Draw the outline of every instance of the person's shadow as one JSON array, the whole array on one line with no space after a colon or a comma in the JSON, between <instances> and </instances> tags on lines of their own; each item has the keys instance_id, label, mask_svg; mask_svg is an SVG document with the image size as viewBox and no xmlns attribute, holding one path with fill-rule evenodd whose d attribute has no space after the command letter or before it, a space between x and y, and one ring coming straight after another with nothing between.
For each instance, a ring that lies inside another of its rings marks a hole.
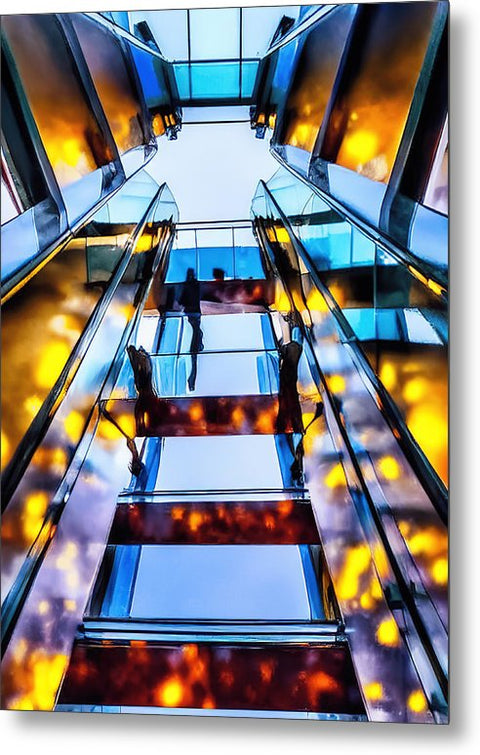
<instances>
[{"instance_id":1,"label":"person's shadow","mask_svg":"<svg viewBox=\"0 0 480 755\"><path fill-rule=\"evenodd\" d=\"M182 308L192 329L192 337L190 345L190 351L192 362L191 371L188 380L188 387L192 392L195 388L197 373L197 357L199 352L203 351L204 347L203 340L203 332L201 328L201 307L200 284L195 275L194 268L188 268L186 278L183 284L178 301Z\"/></svg>"}]
</instances>

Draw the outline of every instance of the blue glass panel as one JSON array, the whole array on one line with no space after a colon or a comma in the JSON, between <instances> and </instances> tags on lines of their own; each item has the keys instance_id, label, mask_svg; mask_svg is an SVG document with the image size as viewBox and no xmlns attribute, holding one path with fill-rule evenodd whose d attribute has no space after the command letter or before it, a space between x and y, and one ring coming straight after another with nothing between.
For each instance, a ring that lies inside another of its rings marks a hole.
<instances>
[{"instance_id":1,"label":"blue glass panel","mask_svg":"<svg viewBox=\"0 0 480 755\"><path fill-rule=\"evenodd\" d=\"M173 66L179 94L180 99L187 100L191 98L189 79L189 64L174 64Z\"/></svg>"},{"instance_id":2,"label":"blue glass panel","mask_svg":"<svg viewBox=\"0 0 480 755\"><path fill-rule=\"evenodd\" d=\"M115 23L119 26L128 31L129 31L129 16L128 12L120 11L112 11L111 14Z\"/></svg>"},{"instance_id":3,"label":"blue glass panel","mask_svg":"<svg viewBox=\"0 0 480 755\"><path fill-rule=\"evenodd\" d=\"M219 277L219 272L213 271L221 271L224 278L234 278L233 249L230 247L217 247L215 248L205 248L199 249L199 272L198 277L202 280L211 280Z\"/></svg>"},{"instance_id":4,"label":"blue glass panel","mask_svg":"<svg viewBox=\"0 0 480 755\"><path fill-rule=\"evenodd\" d=\"M369 263L373 264L375 260L375 246L374 242L356 228L352 227L352 264L362 264Z\"/></svg>"},{"instance_id":5,"label":"blue glass panel","mask_svg":"<svg viewBox=\"0 0 480 755\"><path fill-rule=\"evenodd\" d=\"M256 74L258 69L259 61L244 61L242 64L242 76L241 95L243 98L247 98L251 97L255 81Z\"/></svg>"},{"instance_id":6,"label":"blue glass panel","mask_svg":"<svg viewBox=\"0 0 480 755\"><path fill-rule=\"evenodd\" d=\"M192 98L205 99L215 99L238 98L240 82L238 62L223 62L219 63L195 63L191 65L192 85Z\"/></svg>"},{"instance_id":7,"label":"blue glass panel","mask_svg":"<svg viewBox=\"0 0 480 755\"><path fill-rule=\"evenodd\" d=\"M129 45L132 53L148 108L157 107L159 104L168 102L168 93L164 76L161 59L154 56L139 48L135 45Z\"/></svg>"},{"instance_id":8,"label":"blue glass panel","mask_svg":"<svg viewBox=\"0 0 480 755\"><path fill-rule=\"evenodd\" d=\"M262 265L260 252L258 247L235 247L235 274L236 278L247 279L261 279L265 278L265 274Z\"/></svg>"},{"instance_id":9,"label":"blue glass panel","mask_svg":"<svg viewBox=\"0 0 480 755\"><path fill-rule=\"evenodd\" d=\"M169 265L166 278L166 283L186 281L187 271L190 267L196 270L196 249L176 249L171 251Z\"/></svg>"}]
</instances>

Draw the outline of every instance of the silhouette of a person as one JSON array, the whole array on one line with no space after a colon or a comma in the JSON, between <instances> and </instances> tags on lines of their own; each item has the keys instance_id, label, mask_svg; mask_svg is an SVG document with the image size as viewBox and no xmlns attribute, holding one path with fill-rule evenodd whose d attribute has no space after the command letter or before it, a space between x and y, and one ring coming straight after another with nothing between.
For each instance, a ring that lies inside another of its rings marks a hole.
<instances>
[{"instance_id":1,"label":"silhouette of a person","mask_svg":"<svg viewBox=\"0 0 480 755\"><path fill-rule=\"evenodd\" d=\"M135 405L135 418L138 435L144 435L149 423L149 414L154 406L157 395L153 385L152 366L151 357L142 346L138 349L133 345L128 345L127 350L134 374L135 385L139 395Z\"/></svg>"},{"instance_id":2,"label":"silhouette of a person","mask_svg":"<svg viewBox=\"0 0 480 755\"><path fill-rule=\"evenodd\" d=\"M203 337L203 333L201 329L200 283L195 276L194 268L188 268L185 282L183 283L182 290L179 297L179 303L183 308L183 310L192 329L192 337L190 347L190 352L192 356L192 369L188 381L189 388L193 391L195 386L197 371L197 354L204 350Z\"/></svg>"},{"instance_id":3,"label":"silhouette of a person","mask_svg":"<svg viewBox=\"0 0 480 755\"><path fill-rule=\"evenodd\" d=\"M287 442L293 457L293 461L290 468L294 482L302 483L302 468L303 446L302 442L304 430L302 414L299 397L297 389L298 367L303 348L299 341L293 340L280 346L279 379L279 388L278 399L279 405L276 423L276 432L285 434Z\"/></svg>"}]
</instances>

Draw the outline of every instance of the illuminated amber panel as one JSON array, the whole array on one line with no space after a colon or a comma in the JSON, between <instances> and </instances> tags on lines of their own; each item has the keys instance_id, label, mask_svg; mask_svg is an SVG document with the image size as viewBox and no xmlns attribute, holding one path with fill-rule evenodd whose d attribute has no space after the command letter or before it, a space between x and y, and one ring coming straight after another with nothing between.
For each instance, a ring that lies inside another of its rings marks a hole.
<instances>
[{"instance_id":1,"label":"illuminated amber panel","mask_svg":"<svg viewBox=\"0 0 480 755\"><path fill-rule=\"evenodd\" d=\"M320 543L311 506L307 503L287 499L273 502L254 501L231 503L216 502L202 503L197 502L181 503L142 503L120 504L117 508L110 536L110 543L115 544L282 544L309 544Z\"/></svg>"},{"instance_id":2,"label":"illuminated amber panel","mask_svg":"<svg viewBox=\"0 0 480 755\"><path fill-rule=\"evenodd\" d=\"M142 128L142 113L137 94L133 87L119 43L110 32L92 20L75 14L72 19L83 52L119 151L123 153L130 149L143 143L145 140Z\"/></svg>"},{"instance_id":3,"label":"illuminated amber panel","mask_svg":"<svg viewBox=\"0 0 480 755\"><path fill-rule=\"evenodd\" d=\"M365 713L347 645L288 646L279 644L273 647L194 644L148 644L140 640L127 646L103 645L88 645L79 641L74 647L69 668L59 696L58 704L122 705L250 710L307 711L356 715Z\"/></svg>"},{"instance_id":4,"label":"illuminated amber panel","mask_svg":"<svg viewBox=\"0 0 480 755\"><path fill-rule=\"evenodd\" d=\"M105 141L88 103L74 67L74 62L54 15L14 15L2 17L2 26L31 109L48 157L60 186L66 186L99 167L113 161L113 156Z\"/></svg>"},{"instance_id":5,"label":"illuminated amber panel","mask_svg":"<svg viewBox=\"0 0 480 755\"><path fill-rule=\"evenodd\" d=\"M326 140L338 144L336 160L338 164L378 181L386 182L390 176L407 118L429 40L437 3L381 3L374 10L368 9L371 14L367 35L360 41L362 52L355 62L356 67L346 91L340 93L330 120ZM333 155L324 155L328 159L335 159Z\"/></svg>"},{"instance_id":6,"label":"illuminated amber panel","mask_svg":"<svg viewBox=\"0 0 480 755\"><path fill-rule=\"evenodd\" d=\"M354 6L347 6L331 14L310 33L301 54L293 84L285 108L285 135L280 141L311 152L314 146L332 90L336 74L354 11Z\"/></svg>"},{"instance_id":7,"label":"illuminated amber panel","mask_svg":"<svg viewBox=\"0 0 480 755\"><path fill-rule=\"evenodd\" d=\"M366 352L384 385L402 412L408 428L434 468L443 481L448 485L448 357L445 348L422 344L405 344L396 346L377 342L377 355L366 346Z\"/></svg>"},{"instance_id":8,"label":"illuminated amber panel","mask_svg":"<svg viewBox=\"0 0 480 755\"><path fill-rule=\"evenodd\" d=\"M72 243L29 281L18 293L2 306L2 357L1 374L2 396L2 466L8 463L18 444L61 372L102 293L101 287L86 287L86 269L84 241L80 239Z\"/></svg>"},{"instance_id":9,"label":"illuminated amber panel","mask_svg":"<svg viewBox=\"0 0 480 755\"><path fill-rule=\"evenodd\" d=\"M109 401L106 409L127 434L141 437L194 436L227 434L231 435L258 434L271 434L275 432L275 425L278 412L278 400L276 396L256 395L252 396L216 397L165 399L148 393L135 401L118 399Z\"/></svg>"}]
</instances>

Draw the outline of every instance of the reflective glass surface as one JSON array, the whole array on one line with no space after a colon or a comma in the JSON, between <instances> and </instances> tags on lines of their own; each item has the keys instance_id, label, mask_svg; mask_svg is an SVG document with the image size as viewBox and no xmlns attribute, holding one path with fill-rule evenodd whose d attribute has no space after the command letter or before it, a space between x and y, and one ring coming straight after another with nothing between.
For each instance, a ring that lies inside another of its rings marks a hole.
<instances>
[{"instance_id":1,"label":"reflective glass surface","mask_svg":"<svg viewBox=\"0 0 480 755\"><path fill-rule=\"evenodd\" d=\"M99 128L78 76L73 58L67 47L58 22L53 15L18 15L4 17L2 27L15 61L18 72L47 154L59 185L64 187L78 180L83 176L112 161L114 156ZM35 45L29 45L25 41L35 39Z\"/></svg>"},{"instance_id":2,"label":"reflective glass surface","mask_svg":"<svg viewBox=\"0 0 480 755\"><path fill-rule=\"evenodd\" d=\"M360 57L350 64L355 68L335 104L331 114L321 153L322 157L377 181L384 182L388 181L398 149L428 44L437 3L401 4L385 3L364 11L369 15Z\"/></svg>"},{"instance_id":3,"label":"reflective glass surface","mask_svg":"<svg viewBox=\"0 0 480 755\"><path fill-rule=\"evenodd\" d=\"M158 705L169 708L219 708L243 710L316 710L334 713L362 714L365 709L360 697L348 649L343 644L303 646L298 644L269 647L243 647L239 645L187 643L144 646L133 644L122 647L100 645L96 647L77 642L74 650L71 666L59 699L60 703L74 702L87 704ZM120 667L126 673L118 674Z\"/></svg>"},{"instance_id":4,"label":"reflective glass surface","mask_svg":"<svg viewBox=\"0 0 480 755\"><path fill-rule=\"evenodd\" d=\"M73 14L72 20L85 58L120 153L123 153L149 140L149 134L144 132L143 116L138 94L134 88L119 41L102 26L92 20L78 14Z\"/></svg>"},{"instance_id":5,"label":"reflective glass surface","mask_svg":"<svg viewBox=\"0 0 480 755\"><path fill-rule=\"evenodd\" d=\"M173 544L177 543L208 544L274 544L319 543L318 533L309 501L286 499L277 501L217 501L199 502L183 500L171 503L160 500L155 503L133 502L118 504L110 536L110 543L127 545L142 544Z\"/></svg>"},{"instance_id":6,"label":"reflective glass surface","mask_svg":"<svg viewBox=\"0 0 480 755\"><path fill-rule=\"evenodd\" d=\"M310 608L300 552L296 546L212 546L178 545L174 547L150 545L141 548L138 562L130 560L123 565L121 557L132 549L117 548L113 569L101 613L104 617L119 617L124 604L118 598L125 583L129 583L130 598L127 613L132 619L225 620L306 620L310 618Z\"/></svg>"},{"instance_id":7,"label":"reflective glass surface","mask_svg":"<svg viewBox=\"0 0 480 755\"><path fill-rule=\"evenodd\" d=\"M183 438L166 438L163 445L157 481L154 489L163 490L189 490L276 489L283 488L283 481L273 435L246 436L214 436ZM183 460L188 460L188 468L184 465ZM248 469L248 475L244 472Z\"/></svg>"},{"instance_id":8,"label":"reflective glass surface","mask_svg":"<svg viewBox=\"0 0 480 755\"><path fill-rule=\"evenodd\" d=\"M350 5L329 13L308 35L299 56L297 66L290 93L285 104L282 116L282 124L279 128L281 133L275 135L275 140L312 152L317 135L322 123L326 107L330 98L333 85L345 44L355 12L355 5Z\"/></svg>"}]
</instances>

